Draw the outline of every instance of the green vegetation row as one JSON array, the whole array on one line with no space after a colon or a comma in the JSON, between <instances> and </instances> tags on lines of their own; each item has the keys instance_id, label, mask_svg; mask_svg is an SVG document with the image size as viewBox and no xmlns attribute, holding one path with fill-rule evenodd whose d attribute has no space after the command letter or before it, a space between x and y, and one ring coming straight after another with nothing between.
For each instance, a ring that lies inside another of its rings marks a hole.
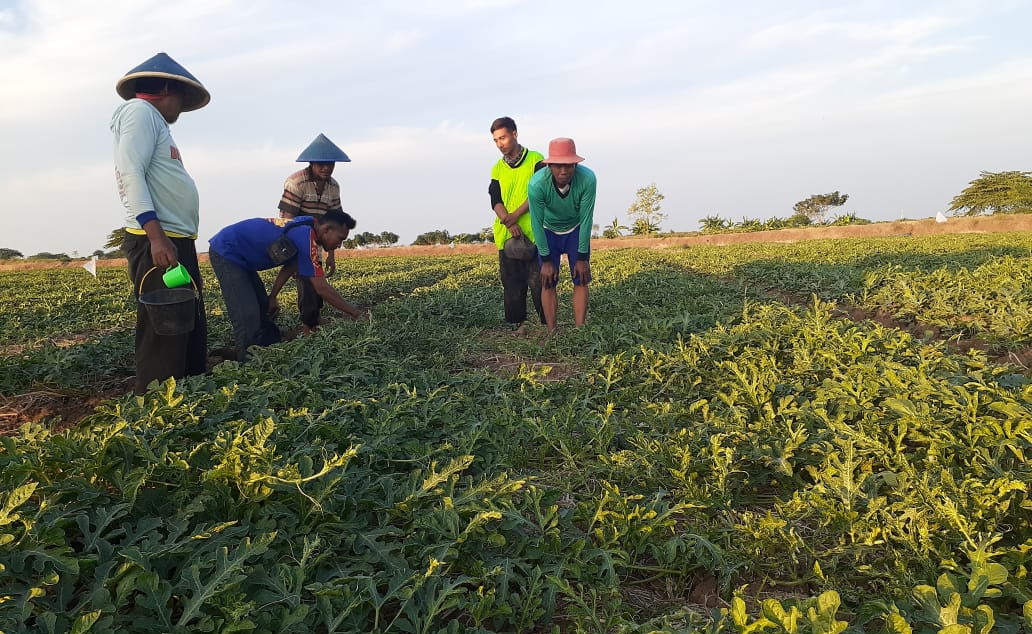
<instances>
[{"instance_id":1,"label":"green vegetation row","mask_svg":"<svg viewBox=\"0 0 1032 634\"><path fill-rule=\"evenodd\" d=\"M77 428L55 436L39 425L0 441L0 628L4 632L710 632L1016 632L1032 626L1030 452L1032 448L1032 382L1018 368L914 338L904 331L831 317L833 305L809 298L804 306L770 299L773 291L808 297L822 280L825 299L836 301L900 284L916 290L927 272L951 281L976 272L985 287L1009 277L1029 256L1021 236L973 236L962 239L839 241L805 245L603 252L594 257L591 325L553 338L513 339L501 322L495 262L487 257L345 261L341 267L355 296L375 306L371 323L340 322L314 337L260 350L249 364L223 363L211 374L110 402ZM704 587L718 597L708 609L693 593ZM570 284L564 280L559 299L568 308Z\"/></svg>"}]
</instances>

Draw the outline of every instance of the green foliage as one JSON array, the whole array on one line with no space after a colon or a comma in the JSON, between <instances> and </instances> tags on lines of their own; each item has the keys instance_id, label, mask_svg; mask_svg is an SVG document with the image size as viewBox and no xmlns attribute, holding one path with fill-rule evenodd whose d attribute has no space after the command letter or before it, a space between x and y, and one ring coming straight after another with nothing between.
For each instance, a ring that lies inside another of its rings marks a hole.
<instances>
[{"instance_id":1,"label":"green foliage","mask_svg":"<svg viewBox=\"0 0 1032 634\"><path fill-rule=\"evenodd\" d=\"M858 217L855 213L851 212L851 213L840 215L838 216L827 225L831 226L847 226L871 224L871 221Z\"/></svg>"},{"instance_id":2,"label":"green foliage","mask_svg":"<svg viewBox=\"0 0 1032 634\"><path fill-rule=\"evenodd\" d=\"M837 207L843 205L848 199L848 194L841 194L837 191L824 194L815 194L793 205L793 210L798 214L805 216L815 223L823 223L827 213L831 207Z\"/></svg>"},{"instance_id":3,"label":"green foliage","mask_svg":"<svg viewBox=\"0 0 1032 634\"><path fill-rule=\"evenodd\" d=\"M21 252L14 249L6 248L0 248L0 260L14 259L23 257L23 254Z\"/></svg>"},{"instance_id":4,"label":"green foliage","mask_svg":"<svg viewBox=\"0 0 1032 634\"><path fill-rule=\"evenodd\" d=\"M623 232L629 228L620 223L618 217L614 217L612 223L604 228L602 235L605 238L616 238L621 236Z\"/></svg>"},{"instance_id":5,"label":"green foliage","mask_svg":"<svg viewBox=\"0 0 1032 634\"><path fill-rule=\"evenodd\" d=\"M835 318L830 302L788 307L763 291L879 301L917 289L922 276L995 287L1015 300L997 314L949 295L957 313L1018 324L1029 312L1019 269L1032 270L1026 235L1015 234L602 251L594 255L590 326L547 339L501 337L496 261L489 255L430 258L354 258L345 262L348 296L373 308L371 322L333 322L319 334L257 351L247 364L224 363L210 373L107 402L77 428L53 435L44 422L0 440L0 631L318 632L669 632L674 633L1017 632L1032 625L1032 507L1027 493L1032 483L1032 382L1019 369L872 323ZM83 296L82 271L0 273L0 288L16 308L0 312L4 328L35 351L40 339L95 325L121 329L120 350L131 351L132 306L122 272L111 271ZM205 278L213 340L230 337L213 278ZM707 611L688 602L686 591L708 579L726 607ZM518 359L518 368L485 367L485 359ZM943 308L932 302L913 304L922 315ZM4 357L5 368L21 367L18 357Z\"/></svg>"},{"instance_id":6,"label":"green foliage","mask_svg":"<svg viewBox=\"0 0 1032 634\"><path fill-rule=\"evenodd\" d=\"M1022 171L988 172L983 170L978 178L972 181L951 203L949 210L957 215L972 216L996 213L1032 213L1032 172Z\"/></svg>"},{"instance_id":7,"label":"green foliage","mask_svg":"<svg viewBox=\"0 0 1032 634\"><path fill-rule=\"evenodd\" d=\"M716 215L711 215L705 217L699 221L702 233L706 234L727 232L733 227L733 223L729 220L724 219Z\"/></svg>"},{"instance_id":8,"label":"green foliage","mask_svg":"<svg viewBox=\"0 0 1032 634\"><path fill-rule=\"evenodd\" d=\"M123 227L115 227L108 235L103 247L105 249L112 249L118 251L122 249L127 233Z\"/></svg>"},{"instance_id":9,"label":"green foliage","mask_svg":"<svg viewBox=\"0 0 1032 634\"><path fill-rule=\"evenodd\" d=\"M813 222L806 214L797 213L786 219L772 217L765 221L755 218L746 217L737 223L720 217L716 215L708 216L700 220L701 231L705 234L765 231L812 226ZM870 224L870 221L857 217L855 213L850 213L837 218L831 225L836 226Z\"/></svg>"},{"instance_id":10,"label":"green foliage","mask_svg":"<svg viewBox=\"0 0 1032 634\"><path fill-rule=\"evenodd\" d=\"M415 245L433 245L448 244L452 241L452 237L447 230L435 230L419 234L412 244Z\"/></svg>"},{"instance_id":11,"label":"green foliage","mask_svg":"<svg viewBox=\"0 0 1032 634\"><path fill-rule=\"evenodd\" d=\"M490 240L485 240L483 233L462 233L455 235L452 239L458 244L473 244L493 240L493 232Z\"/></svg>"},{"instance_id":12,"label":"green foliage","mask_svg":"<svg viewBox=\"0 0 1032 634\"><path fill-rule=\"evenodd\" d=\"M56 260L64 262L70 261L71 257L65 253L53 253L44 251L28 256L28 259L49 260Z\"/></svg>"},{"instance_id":13,"label":"green foliage","mask_svg":"<svg viewBox=\"0 0 1032 634\"><path fill-rule=\"evenodd\" d=\"M342 248L371 247L383 247L395 244L399 239L398 235L388 231L384 231L379 234L375 234L370 232L361 232L344 241Z\"/></svg>"},{"instance_id":14,"label":"green foliage","mask_svg":"<svg viewBox=\"0 0 1032 634\"><path fill-rule=\"evenodd\" d=\"M635 200L628 209L627 215L632 221L631 231L635 235L651 235L659 232L661 224L666 218L666 214L661 211L661 202L665 197L659 191L655 183L637 189Z\"/></svg>"}]
</instances>

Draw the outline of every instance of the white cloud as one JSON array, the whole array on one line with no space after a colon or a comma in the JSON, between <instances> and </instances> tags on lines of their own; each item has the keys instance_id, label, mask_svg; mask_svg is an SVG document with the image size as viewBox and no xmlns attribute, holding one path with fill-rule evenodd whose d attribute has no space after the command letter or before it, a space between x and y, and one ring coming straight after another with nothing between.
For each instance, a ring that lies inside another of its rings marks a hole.
<instances>
[{"instance_id":1,"label":"white cloud","mask_svg":"<svg viewBox=\"0 0 1032 634\"><path fill-rule=\"evenodd\" d=\"M890 2L822 3L818 13L753 1L734 13L715 0L626 4L610 1L559 3L545 20L529 3L515 0L462 0L431 5L413 0L341 4L316 0L307 13L289 12L273 0L185 0L179 3L98 1L81 6L61 0L30 0L0 14L0 138L15 151L0 159L0 185L7 212L0 217L6 248L91 252L122 215L111 174L108 117L118 101L112 87L122 72L163 49L197 75L213 93L212 106L183 117L172 130L202 196L202 240L235 219L274 214L284 177L299 167L293 160L317 132L325 132L354 158L336 169L346 206L364 230L392 230L408 240L430 229L475 230L491 222L486 193L488 169L498 156L485 127L493 117L508 113L519 121L522 141L541 151L553 136L572 136L600 178L599 218L622 217L637 187L657 181L675 229L695 229L698 218L713 212L729 217L784 215L794 201L818 191L844 190L860 215L896 217L899 207L936 210L981 169L1021 169L1032 131L1018 123L1032 97L1032 62L1003 28L1028 22L1030 10L1020 2L985 4L963 0L898 5ZM18 212L35 208L39 186L52 193L61 230L45 238L22 227Z\"/></svg>"}]
</instances>

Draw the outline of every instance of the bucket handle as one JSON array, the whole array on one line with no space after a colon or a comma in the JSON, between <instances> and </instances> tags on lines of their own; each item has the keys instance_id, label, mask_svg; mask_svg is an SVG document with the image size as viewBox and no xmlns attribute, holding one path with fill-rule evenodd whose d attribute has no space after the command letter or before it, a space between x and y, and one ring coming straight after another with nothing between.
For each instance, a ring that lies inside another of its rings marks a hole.
<instances>
[{"instance_id":1,"label":"bucket handle","mask_svg":"<svg viewBox=\"0 0 1032 634\"><path fill-rule=\"evenodd\" d=\"M150 274L159 268L156 266L152 266L142 277L139 284L137 296L138 296L143 294L143 286L145 281ZM190 282L194 292L195 298L198 294L198 289L191 275L190 276L188 272L188 277L190 277Z\"/></svg>"}]
</instances>

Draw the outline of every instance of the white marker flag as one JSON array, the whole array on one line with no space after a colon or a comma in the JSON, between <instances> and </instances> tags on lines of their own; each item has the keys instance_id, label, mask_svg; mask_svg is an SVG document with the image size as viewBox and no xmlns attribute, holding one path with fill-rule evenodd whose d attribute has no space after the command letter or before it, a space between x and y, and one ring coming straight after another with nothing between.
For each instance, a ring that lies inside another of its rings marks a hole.
<instances>
[{"instance_id":1,"label":"white marker flag","mask_svg":"<svg viewBox=\"0 0 1032 634\"><path fill-rule=\"evenodd\" d=\"M96 277L96 269L98 258L97 256L93 256L91 259L81 265L84 269L95 277Z\"/></svg>"},{"instance_id":2,"label":"white marker flag","mask_svg":"<svg viewBox=\"0 0 1032 634\"><path fill-rule=\"evenodd\" d=\"M937 223L945 223L948 221L946 216L941 212L937 212L936 218L935 218Z\"/></svg>"}]
</instances>

